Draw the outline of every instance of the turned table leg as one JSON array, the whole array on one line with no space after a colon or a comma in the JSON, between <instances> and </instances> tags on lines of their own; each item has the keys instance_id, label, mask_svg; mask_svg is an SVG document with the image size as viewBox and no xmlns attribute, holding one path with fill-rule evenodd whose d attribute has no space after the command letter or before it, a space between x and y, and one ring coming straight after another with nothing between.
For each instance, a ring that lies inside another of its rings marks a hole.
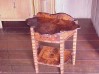
<instances>
[{"instance_id":1,"label":"turned table leg","mask_svg":"<svg viewBox=\"0 0 99 74\"><path fill-rule=\"evenodd\" d=\"M37 74L39 72L38 69L38 64L37 51L37 43L38 43L34 38L34 31L32 27L30 28L31 34L32 46L33 55L35 68Z\"/></svg>"},{"instance_id":2,"label":"turned table leg","mask_svg":"<svg viewBox=\"0 0 99 74\"><path fill-rule=\"evenodd\" d=\"M73 55L72 59L73 65L75 65L76 57L76 50L77 38L77 29L73 36Z\"/></svg>"},{"instance_id":3,"label":"turned table leg","mask_svg":"<svg viewBox=\"0 0 99 74\"><path fill-rule=\"evenodd\" d=\"M60 70L61 74L64 74L64 41L62 35L60 38Z\"/></svg>"}]
</instances>

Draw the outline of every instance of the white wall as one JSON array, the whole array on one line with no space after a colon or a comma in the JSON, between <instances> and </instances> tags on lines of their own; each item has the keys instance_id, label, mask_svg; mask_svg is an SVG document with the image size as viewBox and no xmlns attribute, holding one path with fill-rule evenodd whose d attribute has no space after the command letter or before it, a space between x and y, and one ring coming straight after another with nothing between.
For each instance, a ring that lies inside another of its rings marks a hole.
<instances>
[{"instance_id":1,"label":"white wall","mask_svg":"<svg viewBox=\"0 0 99 74\"><path fill-rule=\"evenodd\" d=\"M92 15L91 20L92 18L93 25L95 28L96 32L98 35L99 38L99 0L93 0L92 3Z\"/></svg>"},{"instance_id":2,"label":"white wall","mask_svg":"<svg viewBox=\"0 0 99 74\"><path fill-rule=\"evenodd\" d=\"M64 12L68 14L69 14L75 18L90 18L91 16L91 10L92 0L56 0L56 12Z\"/></svg>"}]
</instances>

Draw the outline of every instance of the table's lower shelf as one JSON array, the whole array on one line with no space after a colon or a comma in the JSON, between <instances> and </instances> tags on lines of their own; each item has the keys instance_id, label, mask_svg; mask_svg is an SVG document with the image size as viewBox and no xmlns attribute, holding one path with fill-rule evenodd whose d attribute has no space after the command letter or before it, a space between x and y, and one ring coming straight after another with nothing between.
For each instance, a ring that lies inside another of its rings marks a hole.
<instances>
[{"instance_id":1,"label":"table's lower shelf","mask_svg":"<svg viewBox=\"0 0 99 74\"><path fill-rule=\"evenodd\" d=\"M50 66L56 67L60 67L60 65L58 65L46 64L42 62L38 62L38 64L40 64Z\"/></svg>"},{"instance_id":2,"label":"table's lower shelf","mask_svg":"<svg viewBox=\"0 0 99 74\"><path fill-rule=\"evenodd\" d=\"M60 50L55 48L55 49L52 47L44 46L43 49L41 49L40 53L38 55L38 63L41 64L51 66L60 67ZM64 52L64 57L63 55L64 59L64 63L66 63L71 59L72 55L72 51L65 49Z\"/></svg>"},{"instance_id":3,"label":"table's lower shelf","mask_svg":"<svg viewBox=\"0 0 99 74\"><path fill-rule=\"evenodd\" d=\"M50 66L55 67L60 67L60 64L56 65L52 64L47 64L42 62L38 62L38 64ZM68 62L72 59L68 59L68 61L63 64L69 63Z\"/></svg>"}]
</instances>

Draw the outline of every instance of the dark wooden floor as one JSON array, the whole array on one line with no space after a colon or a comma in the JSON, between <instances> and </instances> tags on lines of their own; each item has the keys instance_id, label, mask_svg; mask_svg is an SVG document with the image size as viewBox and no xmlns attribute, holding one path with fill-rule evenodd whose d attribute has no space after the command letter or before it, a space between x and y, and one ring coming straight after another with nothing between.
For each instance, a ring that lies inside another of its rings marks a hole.
<instances>
[{"instance_id":1,"label":"dark wooden floor","mask_svg":"<svg viewBox=\"0 0 99 74\"><path fill-rule=\"evenodd\" d=\"M29 28L26 24L25 22L3 22L4 29L0 30L0 74L35 74L34 66L33 65L32 52L30 36ZM81 27L81 28L78 32L77 50L77 55L76 64L74 67L71 62L67 64L65 64L65 74L99 74L99 39L92 24L90 19L79 19L79 24ZM42 65L39 65L40 69L40 74L59 74L59 69L54 67L50 67ZM72 45L71 42L70 38L66 43L65 47L69 46L68 47Z\"/></svg>"}]
</instances>

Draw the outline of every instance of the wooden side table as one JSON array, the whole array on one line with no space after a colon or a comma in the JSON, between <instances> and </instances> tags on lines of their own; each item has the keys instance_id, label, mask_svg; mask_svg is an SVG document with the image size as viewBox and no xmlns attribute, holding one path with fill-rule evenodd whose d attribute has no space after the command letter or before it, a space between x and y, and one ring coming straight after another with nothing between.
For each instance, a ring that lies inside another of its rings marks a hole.
<instances>
[{"instance_id":1,"label":"wooden side table","mask_svg":"<svg viewBox=\"0 0 99 74\"><path fill-rule=\"evenodd\" d=\"M58 65L51 65L47 64L45 65L52 66L59 67L60 69L61 74L64 74L64 51L65 47L64 49L64 43L69 37L73 36L73 48L72 57L72 61L73 65L75 65L76 57L76 51L77 37L77 29L74 30L65 32L60 32L60 40L58 41L49 41L43 40L43 42L54 43L59 43L60 45L60 64ZM36 73L40 72L39 71L38 66L38 64L43 64L45 63L38 62L37 54L38 44L40 40L38 40L35 38L35 34L34 29L31 25L30 30L31 34L32 46L33 55L35 67Z\"/></svg>"}]
</instances>

